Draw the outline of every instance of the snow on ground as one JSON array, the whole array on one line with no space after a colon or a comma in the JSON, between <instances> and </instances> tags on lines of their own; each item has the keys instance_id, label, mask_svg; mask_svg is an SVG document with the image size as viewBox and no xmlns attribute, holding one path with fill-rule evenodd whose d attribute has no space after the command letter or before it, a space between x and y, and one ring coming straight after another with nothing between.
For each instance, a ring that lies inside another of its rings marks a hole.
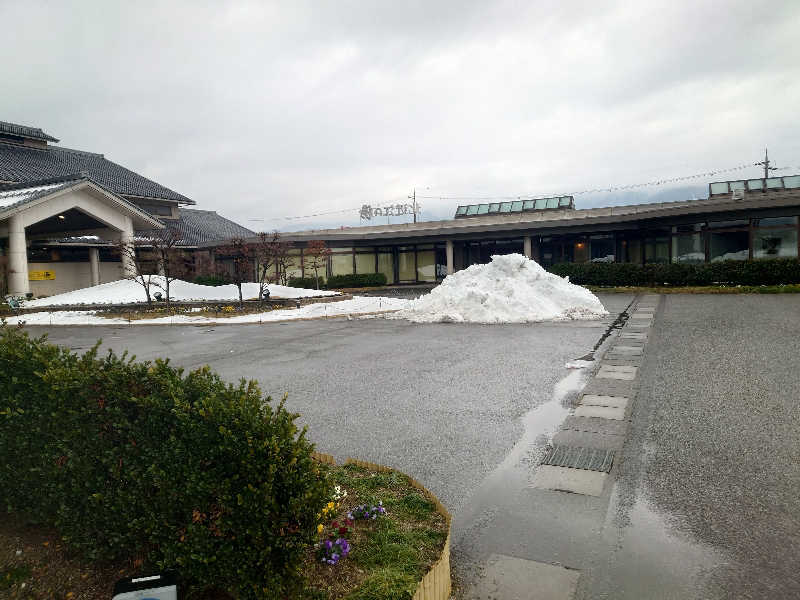
<instances>
[{"instance_id":1,"label":"snow on ground","mask_svg":"<svg viewBox=\"0 0 800 600\"><path fill-rule=\"evenodd\" d=\"M124 279L87 288L72 291L44 298L24 302L24 307L40 307L62 305L97 304L113 304L147 302L143 286L134 281ZM175 280L170 283L170 296L172 300L179 301L207 300L214 301L231 301L238 300L238 290L235 285L211 286L202 285L180 280ZM339 292L295 288L272 284L268 286L272 298L296 298L335 295ZM242 283L243 299L258 298L259 283ZM160 276L153 276L150 290L151 296L156 292L161 292L164 296L164 278Z\"/></svg>"},{"instance_id":2,"label":"snow on ground","mask_svg":"<svg viewBox=\"0 0 800 600\"><path fill-rule=\"evenodd\" d=\"M547 272L538 263L519 254L493 256L489 264L475 265L446 277L442 284L428 294L411 301L404 309L392 314L390 318L402 318L417 322L515 323L599 318L608 314L599 299L588 289L569 283L568 279Z\"/></svg>"},{"instance_id":3,"label":"snow on ground","mask_svg":"<svg viewBox=\"0 0 800 600\"><path fill-rule=\"evenodd\" d=\"M406 305L409 300L395 298L355 296L352 300L345 300L337 302L310 304L297 309L286 309L222 318L209 317L186 314L129 321L121 317L107 318L98 316L96 311L64 311L31 313L13 317L5 317L8 324L16 324L23 322L28 325L125 325L216 324L237 324L273 322L315 318L354 316L397 310Z\"/></svg>"}]
</instances>

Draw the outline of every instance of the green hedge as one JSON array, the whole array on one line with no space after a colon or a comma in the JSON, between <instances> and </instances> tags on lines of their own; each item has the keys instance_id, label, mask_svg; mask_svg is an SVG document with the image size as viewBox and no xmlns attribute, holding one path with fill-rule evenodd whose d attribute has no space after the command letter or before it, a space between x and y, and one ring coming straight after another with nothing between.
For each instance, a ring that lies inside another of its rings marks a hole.
<instances>
[{"instance_id":1,"label":"green hedge","mask_svg":"<svg viewBox=\"0 0 800 600\"><path fill-rule=\"evenodd\" d=\"M569 276L571 282L581 285L606 286L662 286L745 285L774 285L800 283L800 260L792 258L765 259L742 261L723 261L711 263L689 264L654 264L640 265L624 263L563 263L552 266L549 270L561 276Z\"/></svg>"},{"instance_id":2,"label":"green hedge","mask_svg":"<svg viewBox=\"0 0 800 600\"><path fill-rule=\"evenodd\" d=\"M226 284L225 278L221 276L209 275L211 276L198 276L194 278L194 283L202 285L213 286L220 286Z\"/></svg>"},{"instance_id":3,"label":"green hedge","mask_svg":"<svg viewBox=\"0 0 800 600\"><path fill-rule=\"evenodd\" d=\"M310 289L317 289L317 280L313 277L290 277L288 280L288 285L292 287ZM324 276L319 276L319 287L320 289L324 288L325 280Z\"/></svg>"},{"instance_id":4,"label":"green hedge","mask_svg":"<svg viewBox=\"0 0 800 600\"><path fill-rule=\"evenodd\" d=\"M66 543L89 559L145 558L144 568L175 568L187 581L200 588L210 584L235 592L238 598L277 598L298 584L302 554L315 539L316 517L333 492L323 468L311 460L312 445L295 423L297 415L286 411L282 402L273 407L253 382L228 385L207 367L185 375L166 361L140 362L110 353L100 359L97 346L80 356L3 324L0 333L0 507L16 515L57 528Z\"/></svg>"},{"instance_id":5,"label":"green hedge","mask_svg":"<svg viewBox=\"0 0 800 600\"><path fill-rule=\"evenodd\" d=\"M382 273L369 273L367 274L335 275L328 278L326 287L330 289L344 288L373 287L385 286L387 283L387 277Z\"/></svg>"}]
</instances>

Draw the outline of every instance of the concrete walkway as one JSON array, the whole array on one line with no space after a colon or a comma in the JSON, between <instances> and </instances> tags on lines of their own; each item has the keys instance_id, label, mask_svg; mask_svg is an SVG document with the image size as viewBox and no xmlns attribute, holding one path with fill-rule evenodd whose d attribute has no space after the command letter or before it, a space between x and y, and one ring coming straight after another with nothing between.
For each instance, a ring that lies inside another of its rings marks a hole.
<instances>
[{"instance_id":1,"label":"concrete walkway","mask_svg":"<svg viewBox=\"0 0 800 600\"><path fill-rule=\"evenodd\" d=\"M471 600L519 600L800 598L797 564L800 557L800 384L797 340L800 336L800 296L639 296L622 328L600 349L592 376L579 394L559 399L570 410L548 448L527 439L528 449L518 452L514 467L488 480L484 495L459 529L457 565L464 585L460 595Z\"/></svg>"}]
</instances>

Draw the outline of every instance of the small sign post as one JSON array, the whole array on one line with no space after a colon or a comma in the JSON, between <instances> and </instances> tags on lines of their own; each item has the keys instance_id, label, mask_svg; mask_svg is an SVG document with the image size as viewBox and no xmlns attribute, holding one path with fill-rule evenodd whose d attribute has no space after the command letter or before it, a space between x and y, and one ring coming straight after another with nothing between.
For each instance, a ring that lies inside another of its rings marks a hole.
<instances>
[{"instance_id":1,"label":"small sign post","mask_svg":"<svg viewBox=\"0 0 800 600\"><path fill-rule=\"evenodd\" d=\"M173 573L121 579L115 585L112 600L177 600L177 575Z\"/></svg>"}]
</instances>

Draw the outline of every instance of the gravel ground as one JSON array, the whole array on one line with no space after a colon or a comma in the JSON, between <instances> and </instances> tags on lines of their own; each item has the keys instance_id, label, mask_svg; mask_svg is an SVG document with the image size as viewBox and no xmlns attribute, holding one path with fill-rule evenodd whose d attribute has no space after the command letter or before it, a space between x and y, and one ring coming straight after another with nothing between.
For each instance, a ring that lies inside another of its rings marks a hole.
<instances>
[{"instance_id":1,"label":"gravel ground","mask_svg":"<svg viewBox=\"0 0 800 600\"><path fill-rule=\"evenodd\" d=\"M797 567L800 554L800 389L798 342L800 338L800 298L793 295L666 295L656 320L641 374L641 385L614 503L609 513L606 534L613 545L600 563L591 598L800 598L800 578Z\"/></svg>"}]
</instances>

